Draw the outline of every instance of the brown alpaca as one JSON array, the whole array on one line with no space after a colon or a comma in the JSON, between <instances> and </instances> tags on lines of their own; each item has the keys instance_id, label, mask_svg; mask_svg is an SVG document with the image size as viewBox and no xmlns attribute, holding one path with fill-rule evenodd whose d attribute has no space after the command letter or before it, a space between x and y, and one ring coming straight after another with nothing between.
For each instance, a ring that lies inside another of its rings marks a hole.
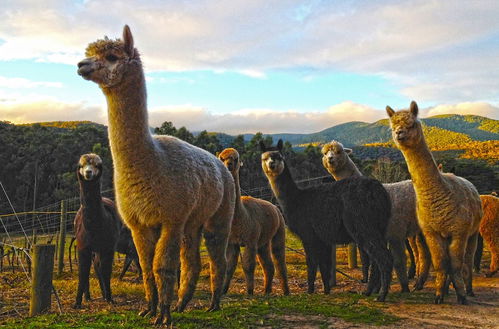
<instances>
[{"instance_id":1,"label":"brown alpaca","mask_svg":"<svg viewBox=\"0 0 499 329\"><path fill-rule=\"evenodd\" d=\"M421 124L417 117L418 113L418 105L412 101L409 109L396 112L387 105L386 110L389 117L393 140L402 153L407 163L416 194L416 206L418 221L431 253L432 262L436 272L436 293L435 304L443 303L446 283L446 274L449 274L456 290L458 303L467 304L466 294L473 296L472 283L472 263L477 241L477 234L482 213L480 198L476 188L468 181L452 174L445 174L440 172L426 143Z\"/></svg>"},{"instance_id":2,"label":"brown alpaca","mask_svg":"<svg viewBox=\"0 0 499 329\"><path fill-rule=\"evenodd\" d=\"M227 292L238 261L241 246L245 247L242 257L242 264L246 279L247 294L252 295L254 288L254 274L257 256L264 273L265 281L265 293L270 294L272 290L272 283L274 272L273 258L281 283L282 289L285 295L290 294L287 279L287 272L285 260L285 226L284 219L279 209L270 202L248 196L241 196L239 174L239 170L242 165L237 150L229 147L221 152L218 156L231 173L234 179L236 188L236 203L227 252L228 268L224 286L224 293Z\"/></svg>"},{"instance_id":3,"label":"brown alpaca","mask_svg":"<svg viewBox=\"0 0 499 329\"><path fill-rule=\"evenodd\" d=\"M485 276L490 277L499 271L499 198L492 195L481 195L480 197L482 202L483 214L479 230L491 253L490 271Z\"/></svg>"},{"instance_id":4,"label":"brown alpaca","mask_svg":"<svg viewBox=\"0 0 499 329\"><path fill-rule=\"evenodd\" d=\"M407 238L415 237L420 231L416 214L416 197L411 179L399 182L382 184L389 194L391 201L391 215L386 234L386 238L389 243L389 248L392 254L394 261L394 267L403 292L409 292L407 271L406 246L405 242ZM332 141L323 146L321 151L323 155L322 161L325 168L337 181L351 177L358 177L363 175L348 155L353 151L348 148L344 148L340 142ZM417 243L414 239L411 243L413 251L418 261L418 280L416 284L416 289L422 289L429 272L429 265L430 259L429 252L424 243ZM369 261L361 250L362 261L364 265L365 260ZM366 272L365 267L362 271Z\"/></svg>"},{"instance_id":5,"label":"brown alpaca","mask_svg":"<svg viewBox=\"0 0 499 329\"><path fill-rule=\"evenodd\" d=\"M218 310L226 271L226 246L234 211L235 195L233 178L226 168L215 156L204 150L171 136L151 136L147 119L146 88L143 69L138 51L134 47L133 39L129 26L123 28L123 40L111 40L107 38L89 44L86 50L86 58L78 64L78 72L84 79L96 82L103 91L108 105L109 135L114 167L115 190L118 208L126 224L131 230L142 268L147 307L140 315L155 316L159 305L159 313L153 323L158 324L171 322L170 307L173 298L180 252L181 262L181 279L176 310L182 312L193 295L200 271L200 239L203 231L210 260L212 297L209 311Z\"/></svg>"}]
</instances>

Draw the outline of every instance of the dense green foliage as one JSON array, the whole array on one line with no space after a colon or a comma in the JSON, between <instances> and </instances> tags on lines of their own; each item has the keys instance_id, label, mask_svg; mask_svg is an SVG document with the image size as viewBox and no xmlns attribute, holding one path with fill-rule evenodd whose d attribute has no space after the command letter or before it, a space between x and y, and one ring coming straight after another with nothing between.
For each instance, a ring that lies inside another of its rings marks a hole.
<instances>
[{"instance_id":1,"label":"dense green foliage","mask_svg":"<svg viewBox=\"0 0 499 329\"><path fill-rule=\"evenodd\" d=\"M54 122L26 125L16 125L0 121L0 139L2 146L0 150L0 179L16 211L25 211L78 195L78 186L74 172L76 164L81 154L92 152L100 154L104 161L103 190L112 189L112 164L106 126L88 122ZM499 187L499 156L497 140L485 142L472 141L470 131L488 126L488 133L498 137L497 121L474 116L458 116L454 115L425 119L425 132L431 145L438 151L434 152L437 161L442 162L446 171L450 171L467 178L475 184L481 193L488 193ZM292 147L298 140L293 138L294 134L276 135L265 135L261 134L232 136L203 131L196 134L189 132L185 127L177 128L170 122L166 122L154 129L154 133L172 135L205 149L214 154L226 147L234 147L239 151L243 165L240 174L243 193L267 197L271 196L267 181L261 169L259 144L261 140L269 145L278 138L284 138L287 160L297 181L324 176L327 182L329 175L322 166L319 146L307 145ZM362 172L385 182L408 178L407 170L401 153L387 143L368 146L355 146L353 157ZM325 141L336 139L347 144L361 145L366 142L389 141L390 132L385 119L372 124L353 122L330 128L316 134L307 135L310 141L318 136ZM0 214L12 213L11 208L6 198L2 197L0 201ZM451 128L454 121L460 123L456 126L467 130L468 134L446 130Z\"/></svg>"}]
</instances>

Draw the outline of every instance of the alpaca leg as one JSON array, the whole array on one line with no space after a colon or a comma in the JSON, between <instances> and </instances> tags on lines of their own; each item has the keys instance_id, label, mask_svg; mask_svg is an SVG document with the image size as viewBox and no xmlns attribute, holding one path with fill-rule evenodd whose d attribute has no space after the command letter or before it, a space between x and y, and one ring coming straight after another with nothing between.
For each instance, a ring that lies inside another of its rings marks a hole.
<instances>
[{"instance_id":1,"label":"alpaca leg","mask_svg":"<svg viewBox=\"0 0 499 329\"><path fill-rule=\"evenodd\" d=\"M205 243L210 259L210 273L212 297L210 302L210 306L207 311L211 312L220 309L220 300L227 267L226 252L228 233L228 228L216 229L210 232L205 228L204 235Z\"/></svg>"},{"instance_id":2,"label":"alpaca leg","mask_svg":"<svg viewBox=\"0 0 499 329\"><path fill-rule=\"evenodd\" d=\"M429 275L432 258L429 248L426 242L425 238L421 232L416 238L416 242L418 253L418 261L417 259L419 269L416 283L414 287L415 290L422 290L426 281L427 281Z\"/></svg>"},{"instance_id":3,"label":"alpaca leg","mask_svg":"<svg viewBox=\"0 0 499 329\"><path fill-rule=\"evenodd\" d=\"M170 308L174 293L174 287L177 280L177 273L179 264L180 246L183 236L183 227L179 225L174 225L170 222L161 226L160 233L154 252L153 267L154 279L157 285L159 313L153 322L155 325L164 324L169 325L171 322Z\"/></svg>"},{"instance_id":4,"label":"alpaca leg","mask_svg":"<svg viewBox=\"0 0 499 329\"><path fill-rule=\"evenodd\" d=\"M135 255L133 258L133 263L135 264L137 271L137 276L136 280L139 281L142 277L142 268L141 268L139 260L138 255Z\"/></svg>"},{"instance_id":5,"label":"alpaca leg","mask_svg":"<svg viewBox=\"0 0 499 329\"><path fill-rule=\"evenodd\" d=\"M104 299L110 303L114 303L112 299L111 284L112 269L114 257L114 250L110 251L101 255L101 273L105 294Z\"/></svg>"},{"instance_id":6,"label":"alpaca leg","mask_svg":"<svg viewBox=\"0 0 499 329\"><path fill-rule=\"evenodd\" d=\"M412 279L415 277L416 271L416 257L415 252L411 246L411 244L409 241L409 239L406 239L405 243L406 249L408 252L410 261L410 265L407 273L408 279Z\"/></svg>"},{"instance_id":7,"label":"alpaca leg","mask_svg":"<svg viewBox=\"0 0 499 329\"><path fill-rule=\"evenodd\" d=\"M180 254L181 260L181 265L180 276L181 276L178 295L179 296L177 304L175 308L176 311L181 312L185 309L187 303L191 300L194 293L201 269L200 251L201 227L192 229L186 226L184 238L182 242Z\"/></svg>"},{"instance_id":8,"label":"alpaca leg","mask_svg":"<svg viewBox=\"0 0 499 329\"><path fill-rule=\"evenodd\" d=\"M467 304L464 281L463 277L464 261L468 239L467 237L461 236L454 236L451 241L449 246L450 268L450 273L456 292L458 303L463 304ZM476 249L476 244L474 246Z\"/></svg>"},{"instance_id":9,"label":"alpaca leg","mask_svg":"<svg viewBox=\"0 0 499 329\"><path fill-rule=\"evenodd\" d=\"M258 257L259 261L264 273L264 293L269 295L272 291L272 284L275 271L271 256L269 243L266 244L258 249Z\"/></svg>"},{"instance_id":10,"label":"alpaca leg","mask_svg":"<svg viewBox=\"0 0 499 329\"><path fill-rule=\"evenodd\" d=\"M121 272L119 276L119 280L122 281L125 274L132 262L132 259L129 254L126 254L124 264Z\"/></svg>"},{"instance_id":11,"label":"alpaca leg","mask_svg":"<svg viewBox=\"0 0 499 329\"><path fill-rule=\"evenodd\" d=\"M360 280L364 283L367 283L369 278L369 274L370 262L369 255L363 249L359 247L359 251L362 264L362 280Z\"/></svg>"},{"instance_id":12,"label":"alpaca leg","mask_svg":"<svg viewBox=\"0 0 499 329\"><path fill-rule=\"evenodd\" d=\"M227 258L227 272L224 283L223 290L223 294L227 293L234 273L237 266L239 256L240 252L240 248L239 245L235 244L229 244L227 248L226 256Z\"/></svg>"},{"instance_id":13,"label":"alpaca leg","mask_svg":"<svg viewBox=\"0 0 499 329\"><path fill-rule=\"evenodd\" d=\"M486 277L491 277L496 274L499 270L499 253L495 252L495 250L491 248L491 261L490 266L489 273L486 274Z\"/></svg>"},{"instance_id":14,"label":"alpaca leg","mask_svg":"<svg viewBox=\"0 0 499 329\"><path fill-rule=\"evenodd\" d=\"M284 226L281 226L276 234L272 240L271 244L272 250L272 255L275 267L276 267L278 276L280 279L281 285L284 295L289 295L289 290L287 274L287 270L285 256L285 230Z\"/></svg>"},{"instance_id":15,"label":"alpaca leg","mask_svg":"<svg viewBox=\"0 0 499 329\"><path fill-rule=\"evenodd\" d=\"M312 248L308 247L304 244L305 254L306 256L307 274L308 293L310 294L314 293L315 287L315 282L318 264L318 260L317 262L316 257Z\"/></svg>"},{"instance_id":16,"label":"alpaca leg","mask_svg":"<svg viewBox=\"0 0 499 329\"><path fill-rule=\"evenodd\" d=\"M443 303L445 294L445 287L447 270L449 265L449 261L446 249L447 249L446 242L438 233L430 232L425 232L424 235L427 244L429 248L434 269L436 273L435 284L436 289L435 300L435 304L439 304Z\"/></svg>"},{"instance_id":17,"label":"alpaca leg","mask_svg":"<svg viewBox=\"0 0 499 329\"><path fill-rule=\"evenodd\" d=\"M331 289L331 284L330 277L331 279L332 258L331 247L325 247L321 252L319 255L320 259L319 260L319 268L321 275L321 276L323 283L324 294L329 294Z\"/></svg>"},{"instance_id":18,"label":"alpaca leg","mask_svg":"<svg viewBox=\"0 0 499 329\"><path fill-rule=\"evenodd\" d=\"M256 257L257 251L256 247L247 245L242 253L242 257L241 261L243 270L245 275L247 292L248 295L253 295L254 291L254 273L256 265Z\"/></svg>"},{"instance_id":19,"label":"alpaca leg","mask_svg":"<svg viewBox=\"0 0 499 329\"><path fill-rule=\"evenodd\" d=\"M474 257L474 269L475 273L480 273L481 262L483 251L483 238L479 233L478 235L477 242L477 246L476 251Z\"/></svg>"},{"instance_id":20,"label":"alpaca leg","mask_svg":"<svg viewBox=\"0 0 499 329\"><path fill-rule=\"evenodd\" d=\"M393 264L399 280L401 287L401 292L410 292L409 288L407 274L406 262L407 262L405 250L406 249L404 240L389 240L389 248L392 254L393 258Z\"/></svg>"},{"instance_id":21,"label":"alpaca leg","mask_svg":"<svg viewBox=\"0 0 499 329\"><path fill-rule=\"evenodd\" d=\"M139 312L139 316L155 316L157 311L158 297L156 285L152 269L154 256L155 247L158 239L158 232L154 229L143 227L140 227L131 229L133 240L138 251L140 265L143 272L142 274L146 300L148 304L147 308Z\"/></svg>"},{"instance_id":22,"label":"alpaca leg","mask_svg":"<svg viewBox=\"0 0 499 329\"><path fill-rule=\"evenodd\" d=\"M87 249L83 249L78 252L79 256L78 255L79 260L78 265L78 278L79 276L78 284L78 288L76 297L76 301L73 308L79 309L81 308L82 298L84 293L88 292L89 288L89 278L90 270L92 259L92 254L91 250Z\"/></svg>"},{"instance_id":23,"label":"alpaca leg","mask_svg":"<svg viewBox=\"0 0 499 329\"><path fill-rule=\"evenodd\" d=\"M376 300L379 301L384 301L388 292L390 286L392 269L393 267L393 260L391 255L386 246L386 242L382 239L370 241L365 245L365 249L368 253L370 258L377 268L379 272L380 280L381 287L379 295Z\"/></svg>"},{"instance_id":24,"label":"alpaca leg","mask_svg":"<svg viewBox=\"0 0 499 329\"><path fill-rule=\"evenodd\" d=\"M106 291L103 279L102 272L102 262L101 253L96 253L93 259L94 272L95 271L99 284L100 289L101 291L102 297L105 301L106 295Z\"/></svg>"},{"instance_id":25,"label":"alpaca leg","mask_svg":"<svg viewBox=\"0 0 499 329\"><path fill-rule=\"evenodd\" d=\"M478 232L468 238L466 250L464 258L463 275L464 280L466 288L466 295L474 297L475 295L473 291L473 283L472 285L473 277L473 270L474 256L477 248Z\"/></svg>"}]
</instances>

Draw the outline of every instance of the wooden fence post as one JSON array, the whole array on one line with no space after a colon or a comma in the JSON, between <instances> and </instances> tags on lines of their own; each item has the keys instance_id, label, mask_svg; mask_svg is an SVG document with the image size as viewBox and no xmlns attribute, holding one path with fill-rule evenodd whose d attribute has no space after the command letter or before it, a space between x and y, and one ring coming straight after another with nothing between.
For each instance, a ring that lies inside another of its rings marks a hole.
<instances>
[{"instance_id":1,"label":"wooden fence post","mask_svg":"<svg viewBox=\"0 0 499 329\"><path fill-rule=\"evenodd\" d=\"M66 204L65 200L61 200L61 207L60 228L59 240L58 251L58 275L61 275L63 271L64 267L64 250L65 246L66 228Z\"/></svg>"},{"instance_id":2,"label":"wooden fence post","mask_svg":"<svg viewBox=\"0 0 499 329\"><path fill-rule=\"evenodd\" d=\"M332 260L331 273L330 282L330 286L333 287L337 285L336 274L336 268L337 264L336 259L336 244L333 244L332 247L332 255L331 253Z\"/></svg>"},{"instance_id":3,"label":"wooden fence post","mask_svg":"<svg viewBox=\"0 0 499 329\"><path fill-rule=\"evenodd\" d=\"M40 245L35 245L33 255L33 263L32 280L29 316L33 316L50 309L51 303L52 281L52 277L54 262L55 245L42 244Z\"/></svg>"},{"instance_id":4,"label":"wooden fence post","mask_svg":"<svg viewBox=\"0 0 499 329\"><path fill-rule=\"evenodd\" d=\"M353 269L358 267L357 260L357 247L355 243L351 243L349 244L348 245L348 267L349 269Z\"/></svg>"}]
</instances>

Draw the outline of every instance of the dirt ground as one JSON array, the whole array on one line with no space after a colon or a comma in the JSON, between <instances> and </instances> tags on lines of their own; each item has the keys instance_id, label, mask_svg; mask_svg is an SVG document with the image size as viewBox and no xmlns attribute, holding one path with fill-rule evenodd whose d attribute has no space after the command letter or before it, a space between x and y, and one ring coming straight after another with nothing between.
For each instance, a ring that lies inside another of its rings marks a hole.
<instances>
[{"instance_id":1,"label":"dirt ground","mask_svg":"<svg viewBox=\"0 0 499 329\"><path fill-rule=\"evenodd\" d=\"M314 328L411 328L447 329L462 328L499 328L499 277L486 278L481 274L474 274L474 288L476 297L468 297L469 305L458 305L453 291L447 296L443 305L433 305L433 277L430 277L423 291L404 295L399 294L399 284L394 280L386 303L378 306L384 311L401 318L396 324L385 326L378 326L352 323L336 318L325 318L317 316L288 315L282 318L290 325L286 327L303 329ZM58 291L64 313L89 313L107 310L114 312L137 310L144 305L142 284L136 282L134 273L128 273L123 283L116 279L122 260L118 260L113 280L113 293L117 304L109 305L100 298L95 277L91 279L92 293L95 299L90 303L86 303L83 310L75 310L71 307L73 303L77 285L76 272L64 274L61 278L54 280L54 285ZM27 317L29 306L29 287L26 276L21 272L2 272L0 276L0 325L11 318ZM306 293L306 273L300 259L293 259L288 266L291 294ZM333 288L332 293L341 292L360 293L365 285L338 273L338 286ZM242 274L238 269L231 287L232 292L244 292L244 280ZM205 264L197 290L209 292L207 263ZM188 308L193 309L205 309L205 301L195 297ZM361 277L360 269L349 270L339 262L340 269L356 279ZM257 269L256 294L262 294L262 274ZM57 304L54 299L51 312L57 313ZM276 294L281 294L275 282ZM293 263L300 264L294 267ZM319 281L315 283L320 287Z\"/></svg>"}]
</instances>

